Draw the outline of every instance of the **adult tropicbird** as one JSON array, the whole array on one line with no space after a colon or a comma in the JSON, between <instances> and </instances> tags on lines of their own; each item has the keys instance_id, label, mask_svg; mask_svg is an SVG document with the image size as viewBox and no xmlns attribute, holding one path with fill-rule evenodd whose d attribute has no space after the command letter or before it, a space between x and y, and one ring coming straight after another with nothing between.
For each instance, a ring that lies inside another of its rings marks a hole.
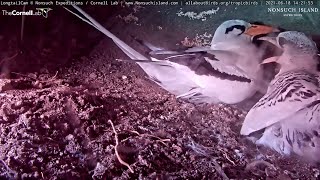
<instances>
[{"instance_id":1,"label":"adult tropicbird","mask_svg":"<svg viewBox=\"0 0 320 180\"><path fill-rule=\"evenodd\" d=\"M152 57L148 58L135 50L115 36L77 6L73 5L73 7L86 17L85 21L112 39L121 50L141 67L152 80L164 89L180 98L187 100L194 103L220 103L233 104L238 103L252 96L258 91L266 91L267 87L267 83L263 80L263 71L259 64L263 59L264 49L260 49L254 44L251 41L252 36L246 34L249 33L254 35L265 34L275 31L276 29L269 26L261 25L253 25L242 20L228 20L221 24L216 30L211 43L211 47L191 48L185 51L180 55L169 56L163 59L159 59Z\"/></svg>"}]
</instances>

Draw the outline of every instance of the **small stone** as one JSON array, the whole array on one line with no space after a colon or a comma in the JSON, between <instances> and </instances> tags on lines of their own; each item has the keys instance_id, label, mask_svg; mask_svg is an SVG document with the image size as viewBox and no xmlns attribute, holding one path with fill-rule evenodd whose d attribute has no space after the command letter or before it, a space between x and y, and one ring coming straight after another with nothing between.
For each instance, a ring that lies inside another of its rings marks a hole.
<instances>
[{"instance_id":1,"label":"small stone","mask_svg":"<svg viewBox=\"0 0 320 180\"><path fill-rule=\"evenodd\" d=\"M183 152L182 151L182 148L181 147L174 144L171 146L179 153Z\"/></svg>"},{"instance_id":2,"label":"small stone","mask_svg":"<svg viewBox=\"0 0 320 180\"><path fill-rule=\"evenodd\" d=\"M29 177L30 176L26 173L23 173L21 176L22 179L25 179Z\"/></svg>"},{"instance_id":3,"label":"small stone","mask_svg":"<svg viewBox=\"0 0 320 180\"><path fill-rule=\"evenodd\" d=\"M40 81L38 80L34 82L34 86L39 86L40 85Z\"/></svg>"},{"instance_id":4,"label":"small stone","mask_svg":"<svg viewBox=\"0 0 320 180\"><path fill-rule=\"evenodd\" d=\"M8 90L12 90L13 88L11 82L12 84L11 80L7 79L0 79L0 92L3 92Z\"/></svg>"},{"instance_id":5,"label":"small stone","mask_svg":"<svg viewBox=\"0 0 320 180\"><path fill-rule=\"evenodd\" d=\"M96 165L95 169L94 167L94 172L93 177L98 177L104 175L105 172L107 168L102 164L98 162Z\"/></svg>"},{"instance_id":6,"label":"small stone","mask_svg":"<svg viewBox=\"0 0 320 180\"><path fill-rule=\"evenodd\" d=\"M16 107L20 107L22 105L22 101L20 100L16 102L15 105Z\"/></svg>"},{"instance_id":7,"label":"small stone","mask_svg":"<svg viewBox=\"0 0 320 180\"><path fill-rule=\"evenodd\" d=\"M42 157L38 157L37 160L38 162L42 163L44 159Z\"/></svg>"},{"instance_id":8,"label":"small stone","mask_svg":"<svg viewBox=\"0 0 320 180\"><path fill-rule=\"evenodd\" d=\"M38 171L34 172L34 177L37 178L39 177L39 173L37 172Z\"/></svg>"},{"instance_id":9,"label":"small stone","mask_svg":"<svg viewBox=\"0 0 320 180\"><path fill-rule=\"evenodd\" d=\"M128 79L127 78L127 76L123 75L122 78L124 80Z\"/></svg>"},{"instance_id":10,"label":"small stone","mask_svg":"<svg viewBox=\"0 0 320 180\"><path fill-rule=\"evenodd\" d=\"M88 76L93 79L97 78L97 74L96 73L92 73Z\"/></svg>"},{"instance_id":11,"label":"small stone","mask_svg":"<svg viewBox=\"0 0 320 180\"><path fill-rule=\"evenodd\" d=\"M320 170L315 168L313 169L312 170L314 174L314 177L318 178L320 174Z\"/></svg>"},{"instance_id":12,"label":"small stone","mask_svg":"<svg viewBox=\"0 0 320 180\"><path fill-rule=\"evenodd\" d=\"M68 135L64 138L69 141L73 140L74 138L75 137L71 134Z\"/></svg>"}]
</instances>

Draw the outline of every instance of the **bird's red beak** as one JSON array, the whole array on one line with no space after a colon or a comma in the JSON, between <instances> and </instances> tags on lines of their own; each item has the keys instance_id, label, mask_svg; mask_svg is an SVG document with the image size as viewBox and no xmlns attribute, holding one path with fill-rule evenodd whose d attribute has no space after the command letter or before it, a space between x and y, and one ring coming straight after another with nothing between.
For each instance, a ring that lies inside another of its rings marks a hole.
<instances>
[{"instance_id":1,"label":"bird's red beak","mask_svg":"<svg viewBox=\"0 0 320 180\"><path fill-rule=\"evenodd\" d=\"M274 32L279 32L281 31L277 28L271 26L265 25L259 25L251 24L251 27L250 27L243 33L248 35L251 36L255 36L263 34L268 34Z\"/></svg>"}]
</instances>

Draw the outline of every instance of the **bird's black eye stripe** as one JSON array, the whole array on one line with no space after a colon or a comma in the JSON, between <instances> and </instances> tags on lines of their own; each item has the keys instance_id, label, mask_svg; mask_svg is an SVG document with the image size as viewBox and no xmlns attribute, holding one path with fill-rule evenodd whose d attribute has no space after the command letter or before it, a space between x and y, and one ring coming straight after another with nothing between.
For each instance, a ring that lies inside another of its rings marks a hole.
<instances>
[{"instance_id":1,"label":"bird's black eye stripe","mask_svg":"<svg viewBox=\"0 0 320 180\"><path fill-rule=\"evenodd\" d=\"M232 31L234 30L234 28L241 30L241 33L237 35L241 35L243 32L244 34L244 32L246 29L246 27L242 25L235 25L233 26L232 26L226 29L225 34L227 34Z\"/></svg>"}]
</instances>

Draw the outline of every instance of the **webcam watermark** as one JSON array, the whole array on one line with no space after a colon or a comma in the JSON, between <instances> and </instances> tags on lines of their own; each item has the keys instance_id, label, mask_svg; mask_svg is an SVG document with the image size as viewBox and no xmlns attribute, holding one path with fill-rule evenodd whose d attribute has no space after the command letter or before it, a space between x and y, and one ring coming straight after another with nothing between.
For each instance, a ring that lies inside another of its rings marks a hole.
<instances>
[{"instance_id":1,"label":"webcam watermark","mask_svg":"<svg viewBox=\"0 0 320 180\"><path fill-rule=\"evenodd\" d=\"M286 17L299 16L303 16L303 14L308 13L319 13L319 8L315 7L283 7L271 7L273 8L268 8L267 11L269 13L280 13L284 16Z\"/></svg>"},{"instance_id":2,"label":"webcam watermark","mask_svg":"<svg viewBox=\"0 0 320 180\"><path fill-rule=\"evenodd\" d=\"M21 11L15 10L9 10L11 11L6 10L2 10L2 15L9 16L44 16L42 17L47 18L49 13L52 9L50 8L37 8L34 10Z\"/></svg>"}]
</instances>

